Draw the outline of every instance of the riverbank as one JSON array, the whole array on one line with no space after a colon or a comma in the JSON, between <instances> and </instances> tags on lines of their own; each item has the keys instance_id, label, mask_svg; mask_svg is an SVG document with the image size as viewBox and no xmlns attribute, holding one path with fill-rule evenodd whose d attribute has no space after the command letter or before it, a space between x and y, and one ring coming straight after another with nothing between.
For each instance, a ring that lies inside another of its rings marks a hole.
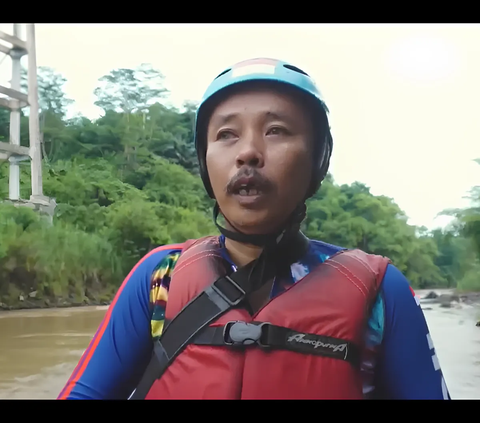
<instances>
[{"instance_id":1,"label":"riverbank","mask_svg":"<svg viewBox=\"0 0 480 423\"><path fill-rule=\"evenodd\" d=\"M96 306L109 306L116 294L116 290L110 289L102 292L92 293L80 299L78 296L60 297L46 297L38 298L35 290L27 295L20 294L14 299L10 297L10 301L0 300L0 311L42 309L65 308ZM463 304L468 306L473 305L480 305L480 292L458 292L455 290L433 289L419 291L419 296L422 304L439 304L441 308L461 307Z\"/></svg>"},{"instance_id":2,"label":"riverbank","mask_svg":"<svg viewBox=\"0 0 480 423\"><path fill-rule=\"evenodd\" d=\"M454 312L468 309L473 310L475 322L477 327L480 327L480 292L459 292L455 290L421 290L417 292L423 310L427 312L433 309L445 309L446 312Z\"/></svg>"},{"instance_id":3,"label":"riverbank","mask_svg":"<svg viewBox=\"0 0 480 423\"><path fill-rule=\"evenodd\" d=\"M109 289L98 293L91 293L87 296L80 297L72 295L67 297L51 297L42 296L41 298L37 297L36 290L26 295L21 294L14 298L10 297L8 300L2 299L0 301L0 310L6 311L21 310L64 308L96 306L109 306L115 296L116 290Z\"/></svg>"},{"instance_id":4,"label":"riverbank","mask_svg":"<svg viewBox=\"0 0 480 423\"><path fill-rule=\"evenodd\" d=\"M476 305L480 305L480 292L458 292L454 290L447 292L439 293L434 290L430 290L426 295L420 295L420 299L422 304L439 304L443 308L450 308L456 305L461 305L463 304L469 306Z\"/></svg>"}]
</instances>

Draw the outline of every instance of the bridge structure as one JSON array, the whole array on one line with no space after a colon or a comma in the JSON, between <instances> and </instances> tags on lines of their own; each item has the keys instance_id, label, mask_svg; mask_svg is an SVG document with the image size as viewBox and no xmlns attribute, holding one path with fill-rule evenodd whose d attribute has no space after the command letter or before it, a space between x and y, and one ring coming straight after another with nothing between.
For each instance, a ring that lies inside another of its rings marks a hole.
<instances>
[{"instance_id":1,"label":"bridge structure","mask_svg":"<svg viewBox=\"0 0 480 423\"><path fill-rule=\"evenodd\" d=\"M35 34L35 24L13 24L13 34L8 34L0 30L0 55L8 55L11 60L11 74L10 87L0 85L0 107L10 110L9 142L0 141L0 161L9 161L9 193L8 198L2 201L19 206L26 206L53 217L56 205L55 200L44 195L43 190L41 140L40 136L38 91ZM21 199L20 194L20 162L30 161L31 169L31 196L27 199ZM21 108L29 108L28 118L29 126L29 143L28 147L20 145L20 126ZM21 60L26 55L28 59L27 73L28 77L28 94L21 92ZM22 37L22 29L25 29L25 41Z\"/></svg>"}]
</instances>

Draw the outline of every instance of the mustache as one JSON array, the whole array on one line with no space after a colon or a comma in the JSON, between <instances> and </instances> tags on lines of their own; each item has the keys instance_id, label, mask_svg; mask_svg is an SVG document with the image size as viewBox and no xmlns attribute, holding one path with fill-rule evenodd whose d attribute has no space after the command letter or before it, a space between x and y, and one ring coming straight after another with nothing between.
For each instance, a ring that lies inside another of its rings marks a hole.
<instances>
[{"instance_id":1,"label":"mustache","mask_svg":"<svg viewBox=\"0 0 480 423\"><path fill-rule=\"evenodd\" d=\"M273 188L274 184L267 178L262 174L253 168L243 168L230 180L226 187L226 193L230 194L234 193L236 185L240 179L245 178L251 178L251 181L256 188L261 190L265 192Z\"/></svg>"}]
</instances>

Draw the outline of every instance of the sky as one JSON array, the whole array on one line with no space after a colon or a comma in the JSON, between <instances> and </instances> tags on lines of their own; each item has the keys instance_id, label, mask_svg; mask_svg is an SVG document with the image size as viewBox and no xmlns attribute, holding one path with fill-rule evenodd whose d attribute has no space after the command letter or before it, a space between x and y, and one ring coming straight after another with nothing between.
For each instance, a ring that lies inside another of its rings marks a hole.
<instances>
[{"instance_id":1,"label":"sky","mask_svg":"<svg viewBox=\"0 0 480 423\"><path fill-rule=\"evenodd\" d=\"M224 69L239 61L256 57L270 57L287 61L304 70L313 77L323 94L329 107L334 146L330 170L336 182L341 184L359 181L370 187L373 194L390 196L406 213L410 224L432 228L448 224L447 218L437 218L437 214L445 209L470 206L465 197L472 186L480 185L480 166L473 161L480 156L480 25L369 25L365 24L351 25L273 25L209 24L187 25L159 24L36 24L37 65L54 68L68 80L64 90L75 102L71 112L80 113L94 120L102 114L93 104L95 98L93 94L99 78L117 68L133 68L143 63L150 63L165 76L165 85L170 91L170 103L179 107L186 100L199 101L210 82ZM0 85L10 84L10 60L0 57ZM12 34L12 25L0 24L1 30Z\"/></svg>"}]
</instances>

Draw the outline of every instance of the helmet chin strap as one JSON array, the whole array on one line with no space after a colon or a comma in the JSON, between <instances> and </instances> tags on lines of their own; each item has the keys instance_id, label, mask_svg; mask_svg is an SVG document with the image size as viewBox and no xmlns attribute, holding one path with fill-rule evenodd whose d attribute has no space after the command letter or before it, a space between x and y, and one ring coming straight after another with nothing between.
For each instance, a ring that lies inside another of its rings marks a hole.
<instances>
[{"instance_id":1,"label":"helmet chin strap","mask_svg":"<svg viewBox=\"0 0 480 423\"><path fill-rule=\"evenodd\" d=\"M290 216L283 227L275 233L267 234L246 234L236 229L233 231L227 229L218 224L217 219L221 209L216 201L213 211L213 218L215 224L219 230L225 237L238 242L255 245L264 248L254 265L249 275L249 279L255 291L262 287L268 281L266 275L274 273L278 276L288 272L290 265L302 255L308 247L308 241L304 235L300 233L300 225L306 215L306 207L305 203L301 203ZM224 216L225 220L234 228L234 226Z\"/></svg>"},{"instance_id":2,"label":"helmet chin strap","mask_svg":"<svg viewBox=\"0 0 480 423\"><path fill-rule=\"evenodd\" d=\"M231 227L236 229L233 231L222 227L217 221L220 211L219 205L216 201L213 210L213 219L216 226L221 233L227 238L242 243L255 245L259 247L267 247L271 248L283 244L299 231L301 223L305 217L306 213L306 205L303 203L296 208L287 220L285 225L281 229L274 233L266 234L245 234L239 230L223 215L224 219L228 222Z\"/></svg>"}]
</instances>

